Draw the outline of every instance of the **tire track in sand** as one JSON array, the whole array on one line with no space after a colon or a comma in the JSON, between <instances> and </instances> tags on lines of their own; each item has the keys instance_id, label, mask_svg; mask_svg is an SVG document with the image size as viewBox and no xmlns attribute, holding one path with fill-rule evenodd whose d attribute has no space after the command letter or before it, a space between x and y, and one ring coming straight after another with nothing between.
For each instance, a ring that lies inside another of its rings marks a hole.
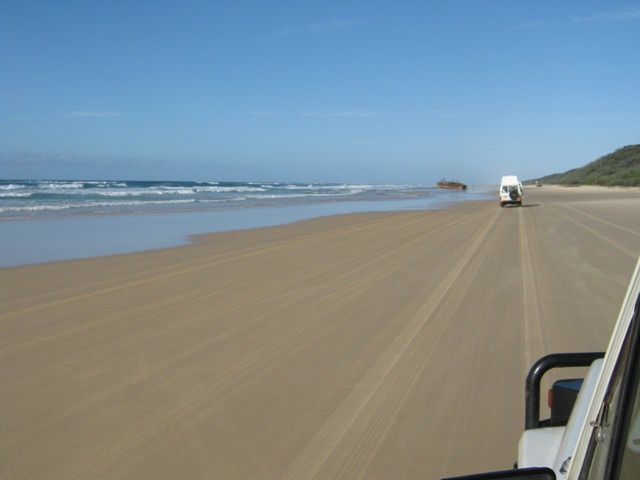
<instances>
[{"instance_id":1,"label":"tire track in sand","mask_svg":"<svg viewBox=\"0 0 640 480\"><path fill-rule=\"evenodd\" d=\"M530 216L526 215L527 211L518 210L520 253L520 266L522 301L523 331L522 338L523 346L522 350L523 354L523 379L529 367L546 349L547 342L544 332L539 289L539 283L535 271L534 253L530 236L535 235L535 227Z\"/></svg>"},{"instance_id":2,"label":"tire track in sand","mask_svg":"<svg viewBox=\"0 0 640 480\"><path fill-rule=\"evenodd\" d=\"M339 444L349 435L376 437L370 432L354 431L354 424L363 415L380 418L380 410L389 399L375 399L376 395L387 380L392 372L424 328L432 326L429 321L434 313L438 310L460 278L465 274L465 268L482 246L499 216L498 211L478 234L468 248L458 256L456 261L431 295L422 305L411 319L353 389L342 404L336 410L308 444L291 464L282 479L286 480L315 478ZM446 329L446 324L437 325L438 330L430 334L431 338L439 338ZM393 395L404 397L407 393L400 390ZM378 422L383 431L385 422ZM352 464L348 469L353 473L354 468ZM371 414L371 409L376 411L375 415ZM354 470L363 471L363 467Z\"/></svg>"},{"instance_id":3,"label":"tire track in sand","mask_svg":"<svg viewBox=\"0 0 640 480\"><path fill-rule=\"evenodd\" d=\"M569 205L562 205L563 212L561 208L553 207L550 209L564 218L563 219L570 222L594 236L614 247L628 256L635 261L638 256L638 249L631 250L613 239L608 231L604 234L589 226L583 221L578 221L575 214L579 215L583 218L594 220L605 225L609 230L614 229L636 236L640 236L640 232L625 227L585 212ZM574 214L566 213L566 209Z\"/></svg>"}]
</instances>

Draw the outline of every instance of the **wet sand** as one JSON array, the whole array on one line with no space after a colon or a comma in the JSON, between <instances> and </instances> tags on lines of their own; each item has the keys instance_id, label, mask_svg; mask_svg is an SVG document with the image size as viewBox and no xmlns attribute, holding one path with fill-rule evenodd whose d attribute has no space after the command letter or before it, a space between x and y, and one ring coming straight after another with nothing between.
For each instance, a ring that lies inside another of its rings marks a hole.
<instances>
[{"instance_id":1,"label":"wet sand","mask_svg":"<svg viewBox=\"0 0 640 480\"><path fill-rule=\"evenodd\" d=\"M516 458L518 438L523 427L524 378L531 363L548 352L604 350L640 250L640 190L560 187L527 188L524 207L499 208L497 200L457 205L446 210L341 215L275 227L202 236L194 245L134 254L0 269L0 479L105 478L338 479L421 479L510 467Z\"/></svg>"}]
</instances>

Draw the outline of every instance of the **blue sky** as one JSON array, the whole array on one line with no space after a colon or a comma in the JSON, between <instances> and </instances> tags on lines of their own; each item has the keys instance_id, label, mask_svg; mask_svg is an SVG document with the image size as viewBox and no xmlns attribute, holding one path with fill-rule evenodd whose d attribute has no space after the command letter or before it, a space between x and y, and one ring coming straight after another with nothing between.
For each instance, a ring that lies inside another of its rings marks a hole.
<instances>
[{"instance_id":1,"label":"blue sky","mask_svg":"<svg viewBox=\"0 0 640 480\"><path fill-rule=\"evenodd\" d=\"M625 145L640 143L640 2L578 0L298 1L155 0L71 1L3 0L0 11L0 178L235 180L400 183L432 184L444 176L474 184L495 184L502 174L516 174L525 179L576 168Z\"/></svg>"}]
</instances>

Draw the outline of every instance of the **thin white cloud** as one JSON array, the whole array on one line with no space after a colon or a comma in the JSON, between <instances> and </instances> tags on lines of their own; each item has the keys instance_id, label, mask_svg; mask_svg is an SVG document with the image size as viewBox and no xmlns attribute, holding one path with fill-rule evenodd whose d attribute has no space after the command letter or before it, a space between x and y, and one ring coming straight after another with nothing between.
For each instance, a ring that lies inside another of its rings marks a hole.
<instances>
[{"instance_id":1,"label":"thin white cloud","mask_svg":"<svg viewBox=\"0 0 640 480\"><path fill-rule=\"evenodd\" d=\"M290 112L273 111L265 110L256 110L249 112L251 116L263 117L288 116L307 117L326 118L349 117L371 118L376 117L382 117L383 115L378 112L370 110L353 110L331 111L308 111L296 113Z\"/></svg>"},{"instance_id":2,"label":"thin white cloud","mask_svg":"<svg viewBox=\"0 0 640 480\"><path fill-rule=\"evenodd\" d=\"M631 10L622 12L602 12L587 16L574 17L570 20L574 23L583 23L606 22L617 21L640 20L640 9Z\"/></svg>"},{"instance_id":3,"label":"thin white cloud","mask_svg":"<svg viewBox=\"0 0 640 480\"><path fill-rule=\"evenodd\" d=\"M117 117L120 115L116 112L104 111L96 111L74 110L76 111L71 111L64 114L64 118L106 118Z\"/></svg>"},{"instance_id":4,"label":"thin white cloud","mask_svg":"<svg viewBox=\"0 0 640 480\"><path fill-rule=\"evenodd\" d=\"M640 20L640 9L618 12L600 12L595 14L583 16L575 16L563 21L533 21L518 25L517 25L511 29L517 31L522 30L530 30L560 25L584 23L593 23L616 22Z\"/></svg>"},{"instance_id":5,"label":"thin white cloud","mask_svg":"<svg viewBox=\"0 0 640 480\"><path fill-rule=\"evenodd\" d=\"M258 111L253 111L252 110L251 115L256 116L278 116L283 115L279 112L275 111L264 111L256 110Z\"/></svg>"},{"instance_id":6,"label":"thin white cloud","mask_svg":"<svg viewBox=\"0 0 640 480\"><path fill-rule=\"evenodd\" d=\"M303 112L298 115L306 117L378 117L383 116L382 115L374 111L372 111L344 110L346 111L328 112Z\"/></svg>"}]
</instances>

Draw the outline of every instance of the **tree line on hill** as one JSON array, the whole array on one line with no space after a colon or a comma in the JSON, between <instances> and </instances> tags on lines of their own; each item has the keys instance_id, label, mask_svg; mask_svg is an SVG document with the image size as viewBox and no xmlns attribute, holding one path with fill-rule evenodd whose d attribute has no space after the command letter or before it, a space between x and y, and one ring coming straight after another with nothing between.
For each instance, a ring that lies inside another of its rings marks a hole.
<instances>
[{"instance_id":1,"label":"tree line on hill","mask_svg":"<svg viewBox=\"0 0 640 480\"><path fill-rule=\"evenodd\" d=\"M543 184L578 185L623 186L640 186L640 145L627 145L580 168L573 169L563 173L557 173L533 180Z\"/></svg>"}]
</instances>

